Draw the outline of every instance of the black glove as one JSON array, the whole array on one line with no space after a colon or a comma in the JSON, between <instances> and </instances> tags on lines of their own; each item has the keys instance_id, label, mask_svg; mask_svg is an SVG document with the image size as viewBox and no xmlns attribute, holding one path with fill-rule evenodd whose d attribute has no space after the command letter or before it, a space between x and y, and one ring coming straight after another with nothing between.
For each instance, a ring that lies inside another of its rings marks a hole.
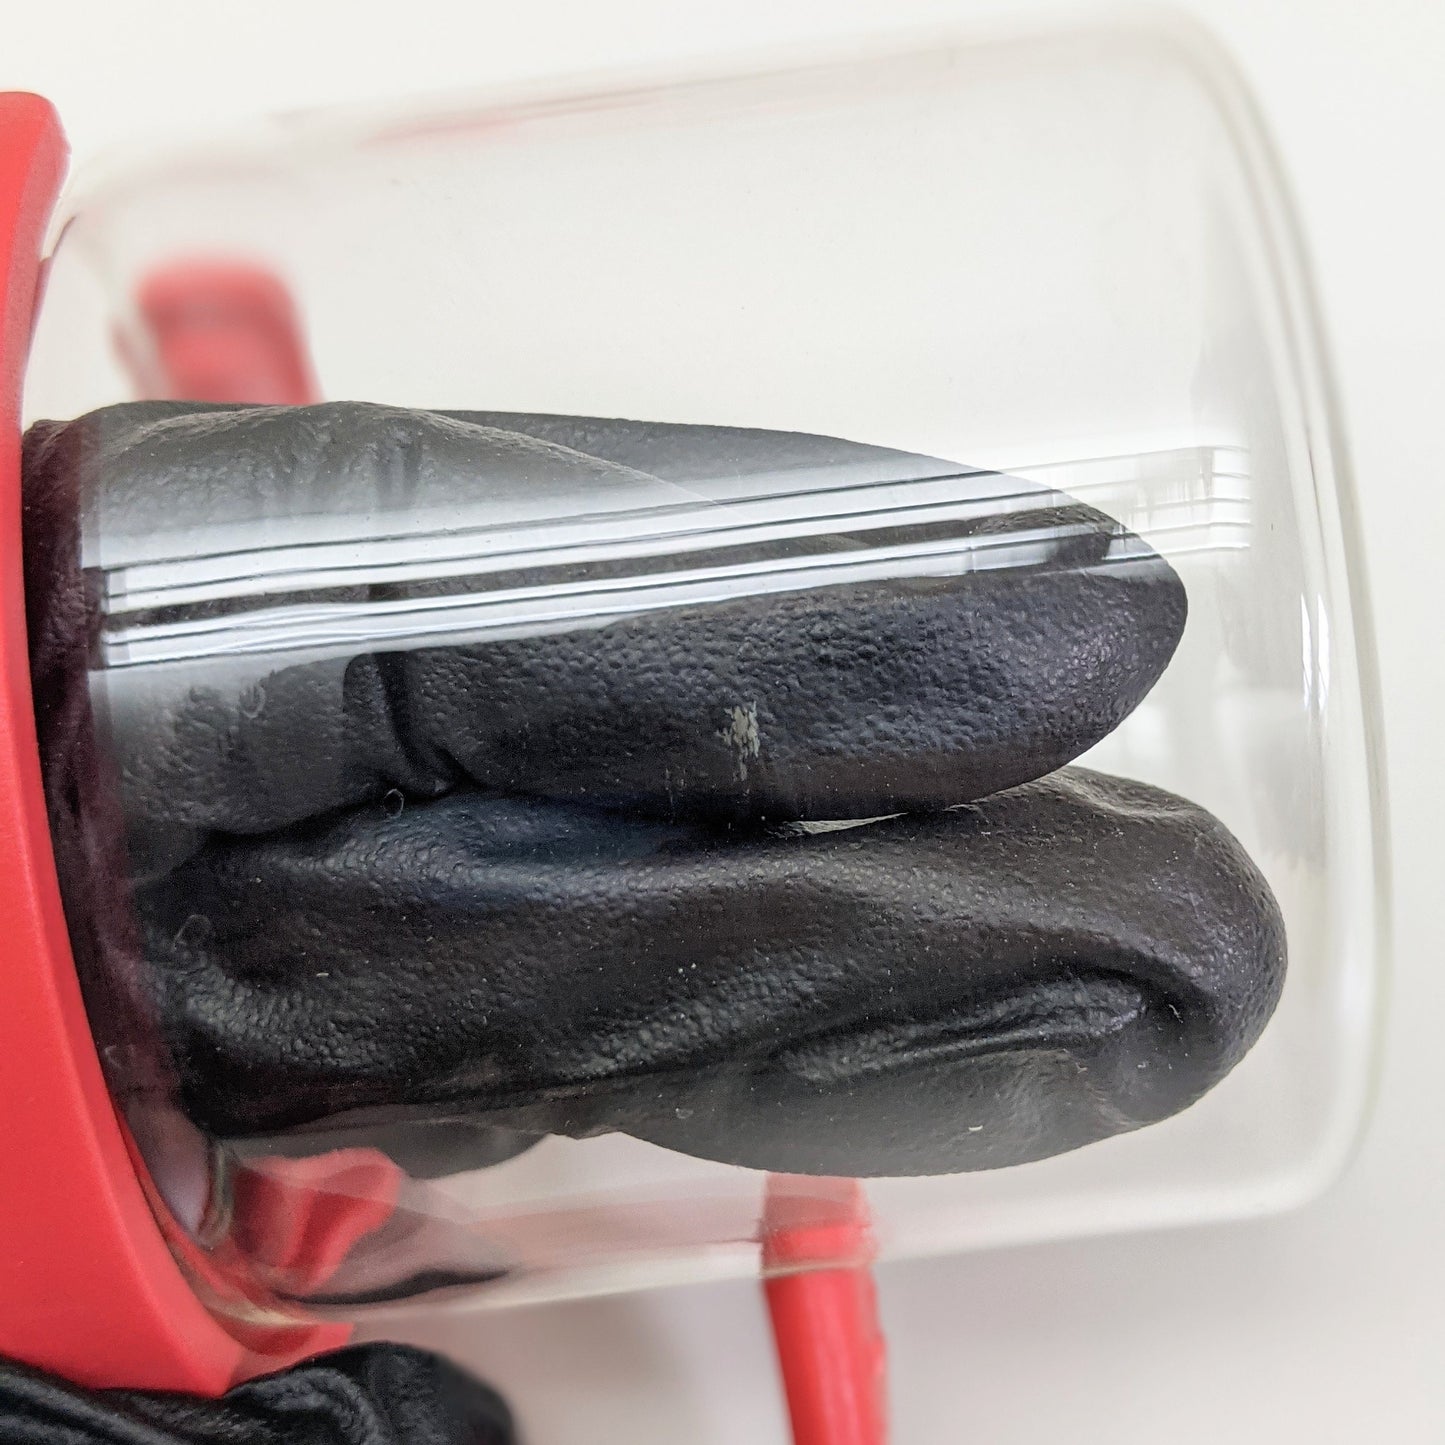
<instances>
[{"instance_id":1,"label":"black glove","mask_svg":"<svg viewBox=\"0 0 1445 1445\"><path fill-rule=\"evenodd\" d=\"M237 1386L219 1401L172 1393L125 1390L89 1391L22 1366L0 1360L0 1445L510 1445L514 1438L509 1410L496 1393L440 1357L402 1346L374 1344L349 1348Z\"/></svg>"},{"instance_id":2,"label":"black glove","mask_svg":"<svg viewBox=\"0 0 1445 1445\"><path fill-rule=\"evenodd\" d=\"M622 1130L690 1153L777 1170L858 1175L945 1172L1036 1159L1176 1112L1224 1075L1260 1033L1283 983L1284 929L1266 885L1227 830L1201 810L1158 790L1069 769L1040 780L1109 732L1144 696L1172 655L1186 617L1182 585L1160 557L1105 515L1060 494L930 460L818 437L575 419L419 413L350 404L288 410L153 405L35 427L26 439L27 571L43 757L56 837L92 836L96 762L83 766L85 664L95 655L133 664L98 674L110 752L119 764L144 968L118 966L99 941L100 972L131 977L158 1018L188 1114L223 1137L350 1123L467 1118L534 1133ZM503 508L520 539L551 498L628 509L668 542L639 561L598 547L557 560L532 542L498 543L482 502ZM629 608L559 631L436 637L456 599L607 594L625 584ZM633 584L673 587L685 573L771 575L832 568L833 585L646 610ZM838 496L834 529L780 538L755 524L759 505L823 473ZM953 551L957 570L903 580L865 573L880 549ZM406 645L351 643L342 657L316 655L318 608L328 626L412 627ZM245 654L246 629L281 622L314 649L286 667ZM208 559L210 591L161 566L167 550ZM865 511L866 483L905 488L896 517ZM215 663L216 638L243 646L229 672ZM100 542L90 574L79 568L81 533ZM797 825L902 813L843 829ZM173 661L138 665L158 637ZM969 504L923 505L932 486ZM366 566L340 565L361 544Z\"/></svg>"}]
</instances>

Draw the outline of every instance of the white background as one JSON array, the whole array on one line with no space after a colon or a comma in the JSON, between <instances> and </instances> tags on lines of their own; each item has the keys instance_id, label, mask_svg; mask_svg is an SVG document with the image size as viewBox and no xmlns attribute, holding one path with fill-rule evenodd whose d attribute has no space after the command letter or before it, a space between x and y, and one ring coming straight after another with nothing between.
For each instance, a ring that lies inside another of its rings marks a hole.
<instances>
[{"instance_id":1,"label":"white background","mask_svg":"<svg viewBox=\"0 0 1445 1445\"><path fill-rule=\"evenodd\" d=\"M1440 580L1445 491L1441 430L1445 399L1445 4L1432 0L1189 0L1181 5L1227 44L1256 90L1289 171L1310 244L1341 385L1366 531L1386 708L1397 899L1396 962L1377 1108L1361 1153L1343 1183L1307 1211L1269 1222L1009 1251L883 1269L880 1280L891 1345L898 1445L968 1442L1262 1442L1445 1441L1445 1028L1445 928L1438 911L1445 772L1436 762L1442 701ZM708 6L655 0L454 0L207 0L5 0L0 11L0 87L38 89L59 104L78 157L150 136L192 135L256 113L776 44L1040 9L966 0L738 0ZM504 1387L520 1409L529 1445L674 1442L780 1444L786 1437L759 1303L751 1286L717 1286L471 1319L462 1348L468 1362ZM432 1335L457 1349L457 1335L437 1322Z\"/></svg>"}]
</instances>

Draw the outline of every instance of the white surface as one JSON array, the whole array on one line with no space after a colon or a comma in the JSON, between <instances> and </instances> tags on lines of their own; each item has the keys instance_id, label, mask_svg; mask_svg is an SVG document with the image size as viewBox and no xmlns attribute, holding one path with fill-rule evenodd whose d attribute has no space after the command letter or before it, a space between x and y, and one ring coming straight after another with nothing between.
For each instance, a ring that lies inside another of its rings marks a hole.
<instances>
[{"instance_id":1,"label":"white surface","mask_svg":"<svg viewBox=\"0 0 1445 1445\"><path fill-rule=\"evenodd\" d=\"M1445 511L1435 432L1445 390L1445 205L1438 154L1445 139L1445 5L1387 0L1369 6L1332 0L1194 0L1184 6L1227 43L1254 84L1294 182L1317 270L1351 437L1375 595L1392 779L1397 887L1397 962L1377 1112L1354 1169L1329 1197L1304 1212L1266 1223L1010 1251L883 1270L898 1445L920 1442L1313 1442L1445 1440L1445 1254L1438 1241L1445 1210L1442 926L1434 911L1445 773L1434 762L1440 682L1436 557ZM660 0L590 0L522 5L346 2L237 5L57 0L3 17L0 86L40 89L59 103L79 155L144 134L203 128L254 112L829 35L997 13L999 5L866 0L683 6ZM531 1445L594 1441L782 1442L784 1435L760 1307L751 1287L718 1286L416 1326L412 1335L451 1347L513 1396Z\"/></svg>"}]
</instances>

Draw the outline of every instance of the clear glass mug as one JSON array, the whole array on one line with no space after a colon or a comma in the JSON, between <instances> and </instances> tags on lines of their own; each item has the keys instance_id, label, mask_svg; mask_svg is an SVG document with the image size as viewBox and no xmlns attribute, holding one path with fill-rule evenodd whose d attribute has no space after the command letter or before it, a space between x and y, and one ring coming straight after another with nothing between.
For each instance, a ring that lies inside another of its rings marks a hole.
<instances>
[{"instance_id":1,"label":"clear glass mug","mask_svg":"<svg viewBox=\"0 0 1445 1445\"><path fill-rule=\"evenodd\" d=\"M1018 1167L905 1176L874 1169L858 1189L697 1157L617 1131L582 1137L430 1132L426 1162L376 1143L372 1120L317 1119L311 1128L222 1138L176 1102L133 1101L135 1058L165 1048L145 1021L105 1054L178 1256L222 1318L350 1316L460 1289L481 1306L767 1269L765 1219L782 1197L823 1219L865 1207L878 1250L905 1255L1265 1213L1309 1199L1340 1170L1365 1111L1385 921L1378 718L1349 487L1307 275L1276 168L1237 76L1205 40L1172 27L1122 26L970 39L731 75L567 87L378 116L291 118L240 140L82 177L63 207L27 384L27 418L65 419L136 397L199 396L175 370L175 315L199 274L249 278L238 335L272 334L269 400L332 399L533 418L612 418L810 434L882 449L661 481L640 466L603 494L572 473L541 488L499 486L476 516L445 488L318 519L242 503L219 519L196 500L135 497L134 459L95 464L81 561L101 596L104 627L89 673L100 754L125 773L124 718L213 687L245 711L297 660L327 669L335 699L356 659L437 644L441 596L451 636L543 637L581 625L574 575L483 566L476 534L507 533L513 555L607 556L614 618L773 594L819 598L834 579L810 541L850 518L849 578L928 578L983 566L976 544L947 530L972 507L1053 488L1113 519L1172 567L1188 597L1188 621L1162 677L1081 764L1182 795L1222 820L1269 883L1284 922L1290 965L1278 1007L1259 1041L1219 1085L1174 1118ZM429 622L325 591L336 566L426 574ZM712 566L695 536L784 540L801 568ZM121 991L104 957L82 965L93 1011ZM760 745L745 705L730 723L743 770ZM281 582L283 552L311 579L303 607ZM143 891L158 862L133 843L130 886ZM883 528L901 512L934 546ZM1031 566L1028 540L988 566ZM413 800L396 788L379 805L398 813ZM639 602L660 573L673 591ZM918 473L919 457L959 463Z\"/></svg>"}]
</instances>

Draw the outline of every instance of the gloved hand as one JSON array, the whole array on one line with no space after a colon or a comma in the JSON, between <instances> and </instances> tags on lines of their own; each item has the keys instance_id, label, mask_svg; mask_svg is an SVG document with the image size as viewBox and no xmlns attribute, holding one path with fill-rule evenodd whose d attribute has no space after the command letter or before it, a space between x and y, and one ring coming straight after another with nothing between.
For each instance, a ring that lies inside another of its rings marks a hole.
<instances>
[{"instance_id":1,"label":"gloved hand","mask_svg":"<svg viewBox=\"0 0 1445 1445\"><path fill-rule=\"evenodd\" d=\"M187 1113L220 1136L268 1134L337 1122L472 1119L539 1134L620 1130L704 1157L783 1171L857 1175L946 1172L1036 1159L1176 1112L1221 1078L1258 1036L1283 984L1283 925L1265 883L1228 831L1202 810L1158 790L1061 766L1122 721L1167 665L1185 623L1184 591L1168 564L1108 517L1060 494L927 459L817 437L559 418L420 413L351 404L285 410L152 404L34 428L26 439L27 573L42 750L56 836L94 839L103 760L86 762L88 661L102 657L103 723L128 826L138 935L95 945L101 974L130 978L158 1019ZM539 516L626 510L625 541L599 527L549 551L535 533ZM815 527L778 531L777 497L821 477L832 483ZM561 625L493 626L498 597L517 615L538 600L572 608ZM804 593L776 584L791 571L830 582Z\"/></svg>"},{"instance_id":2,"label":"gloved hand","mask_svg":"<svg viewBox=\"0 0 1445 1445\"><path fill-rule=\"evenodd\" d=\"M498 1394L439 1357L400 1345L374 1344L349 1348L240 1385L217 1401L183 1394L125 1390L90 1391L17 1364L0 1361L0 1445L510 1445L514 1438L510 1413Z\"/></svg>"}]
</instances>

